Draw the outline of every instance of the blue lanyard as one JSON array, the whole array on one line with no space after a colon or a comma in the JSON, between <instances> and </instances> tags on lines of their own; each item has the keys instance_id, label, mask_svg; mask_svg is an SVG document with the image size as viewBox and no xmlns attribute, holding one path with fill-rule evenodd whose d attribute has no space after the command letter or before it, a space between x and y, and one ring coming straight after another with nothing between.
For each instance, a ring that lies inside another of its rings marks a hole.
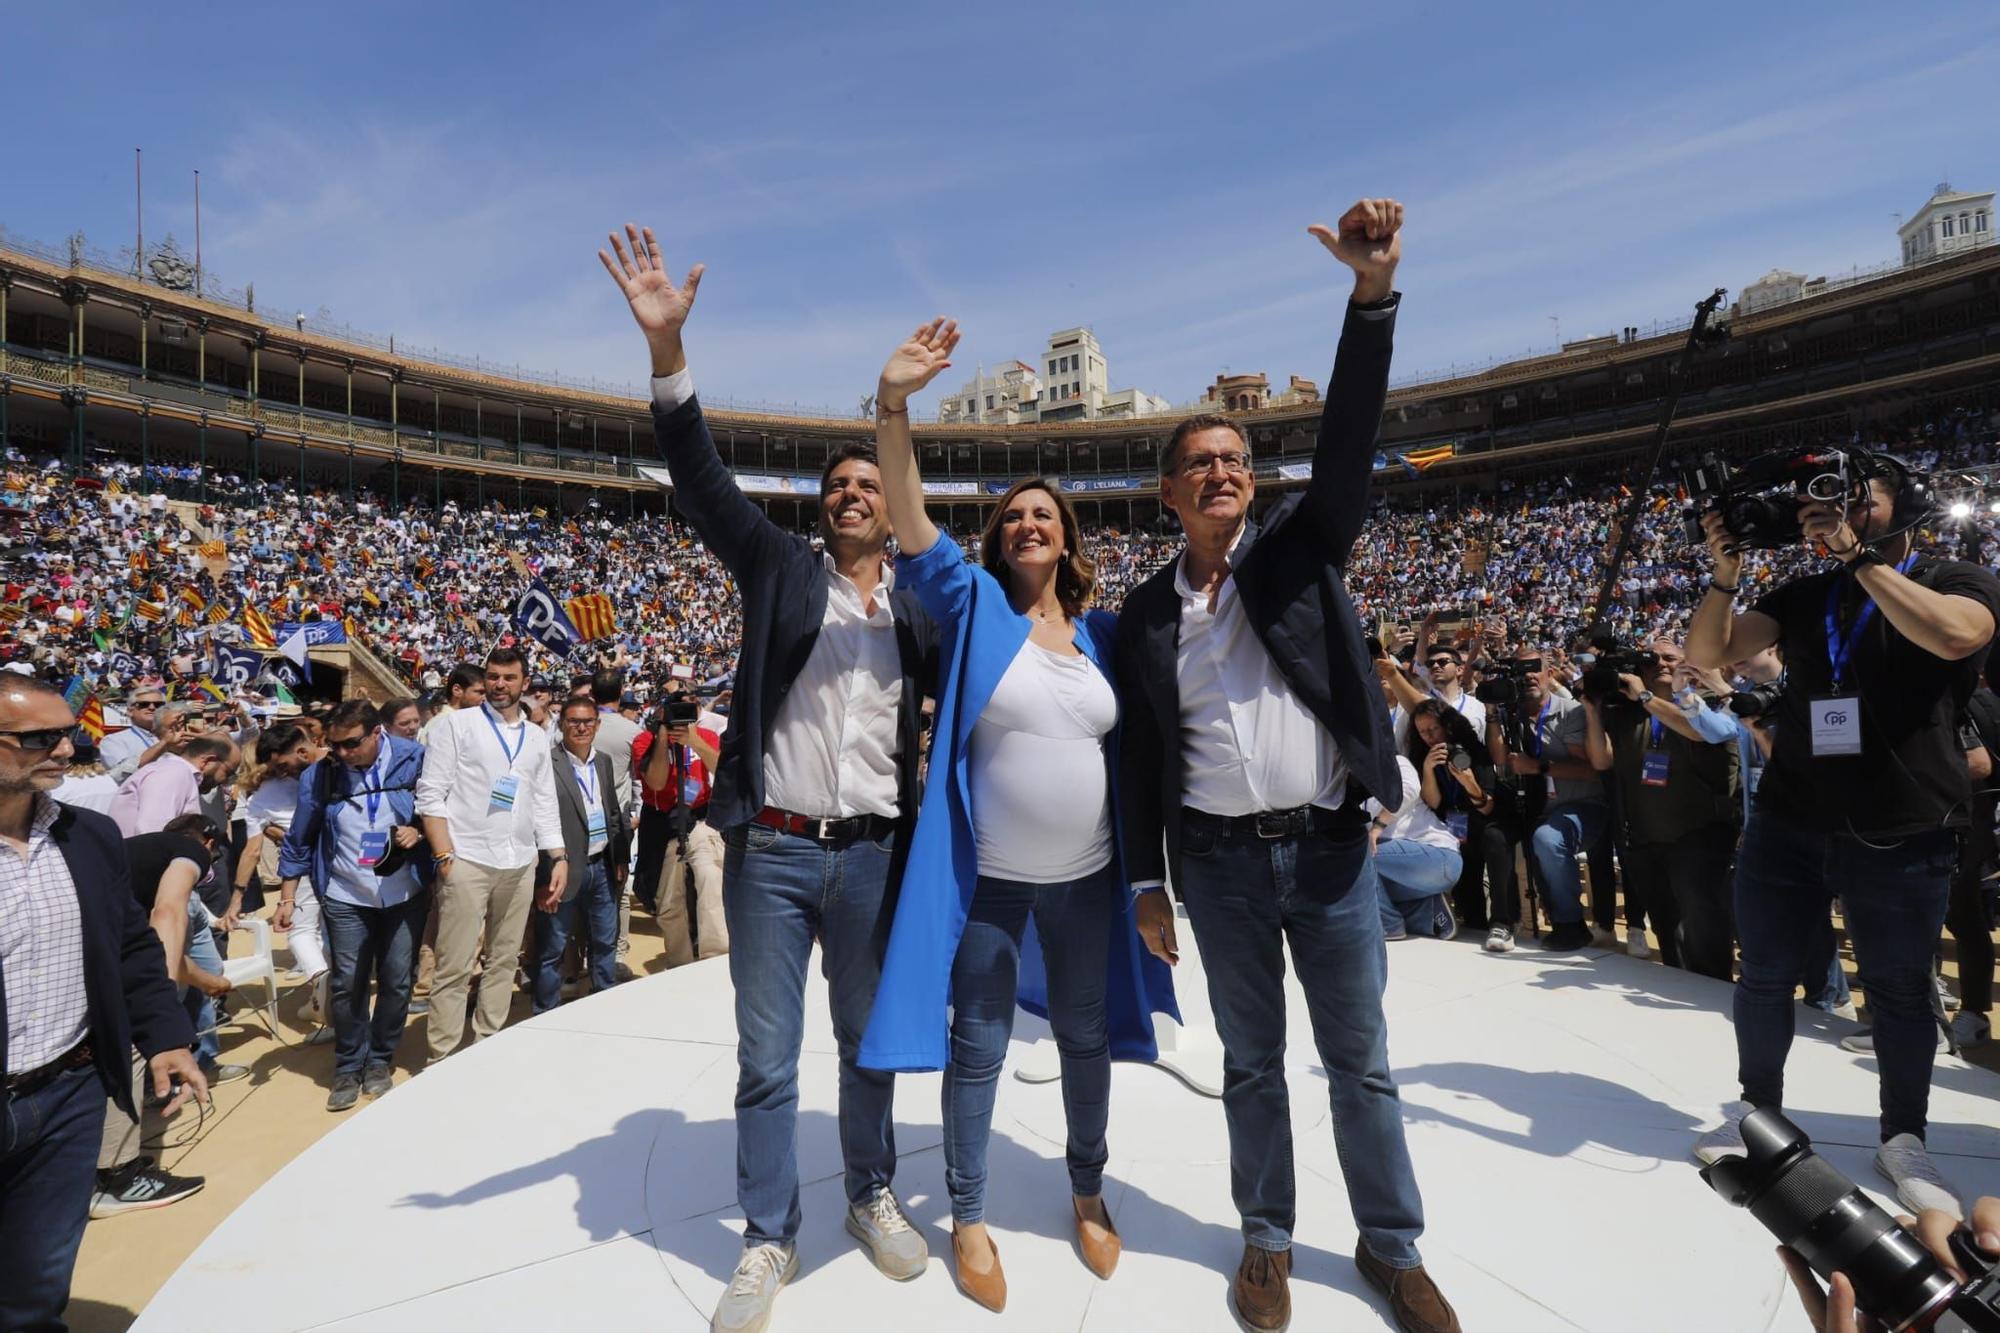
<instances>
[{"instance_id":1,"label":"blue lanyard","mask_svg":"<svg viewBox=\"0 0 2000 1333\"><path fill-rule=\"evenodd\" d=\"M1545 723L1552 706L1553 698L1545 698L1541 711L1538 715L1532 735L1532 753L1538 758L1542 756L1545 743Z\"/></svg>"},{"instance_id":2,"label":"blue lanyard","mask_svg":"<svg viewBox=\"0 0 2000 1333\"><path fill-rule=\"evenodd\" d=\"M1829 583L1825 611L1825 622L1832 689L1838 692L1846 668L1866 626L1877 609L1872 596L1865 597L1852 627L1844 638L1840 635L1838 625L1838 603L1843 579L1837 577ZM1913 552L1895 567L1897 574L1907 574L1918 556Z\"/></svg>"},{"instance_id":3,"label":"blue lanyard","mask_svg":"<svg viewBox=\"0 0 2000 1333\"><path fill-rule=\"evenodd\" d=\"M513 748L509 748L503 735L495 712L489 705L482 703L481 710L508 760L508 768L511 770L517 756L525 744L525 720L516 725L516 742Z\"/></svg>"},{"instance_id":4,"label":"blue lanyard","mask_svg":"<svg viewBox=\"0 0 2000 1333\"><path fill-rule=\"evenodd\" d=\"M376 762L370 769L368 775L369 790L364 795L369 828L373 829L382 800L382 788L386 778L386 765L389 755L387 739L384 735L380 741L381 751Z\"/></svg>"},{"instance_id":5,"label":"blue lanyard","mask_svg":"<svg viewBox=\"0 0 2000 1333\"><path fill-rule=\"evenodd\" d=\"M1659 749L1663 736L1663 725L1657 717L1649 718L1650 732L1650 748Z\"/></svg>"},{"instance_id":6,"label":"blue lanyard","mask_svg":"<svg viewBox=\"0 0 2000 1333\"><path fill-rule=\"evenodd\" d=\"M592 759L576 770L579 787L583 790L588 804L594 806L599 804L598 791L598 778L594 753ZM589 773L589 780L585 780L585 773ZM575 767L572 756L572 767Z\"/></svg>"}]
</instances>

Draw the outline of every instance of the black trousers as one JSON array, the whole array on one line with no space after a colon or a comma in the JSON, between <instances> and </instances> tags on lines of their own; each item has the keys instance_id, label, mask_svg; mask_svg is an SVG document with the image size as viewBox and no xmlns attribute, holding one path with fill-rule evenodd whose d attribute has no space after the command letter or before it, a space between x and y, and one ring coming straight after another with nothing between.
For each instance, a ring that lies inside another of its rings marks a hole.
<instances>
[{"instance_id":1,"label":"black trousers","mask_svg":"<svg viewBox=\"0 0 2000 1333\"><path fill-rule=\"evenodd\" d=\"M1468 929L1485 929L1497 924L1515 928L1519 919L1519 901L1515 875L1515 855L1522 834L1511 821L1472 814L1468 821L1468 833L1461 845L1463 862L1461 875L1452 895L1458 918Z\"/></svg>"},{"instance_id":2,"label":"black trousers","mask_svg":"<svg viewBox=\"0 0 2000 1333\"><path fill-rule=\"evenodd\" d=\"M1628 920L1650 918L1664 963L1723 980L1731 980L1735 941L1732 864L1739 831L1733 821L1714 821L1670 843L1632 843L1624 865Z\"/></svg>"},{"instance_id":3,"label":"black trousers","mask_svg":"<svg viewBox=\"0 0 2000 1333\"><path fill-rule=\"evenodd\" d=\"M1993 821L1997 796L1989 793L1973 797L1971 830L1961 841L1959 861L1951 883L1946 923L1955 943L1962 1005L1969 1012L1985 1014L1991 1011L1995 965L1992 898L1982 875L1994 848Z\"/></svg>"}]
</instances>

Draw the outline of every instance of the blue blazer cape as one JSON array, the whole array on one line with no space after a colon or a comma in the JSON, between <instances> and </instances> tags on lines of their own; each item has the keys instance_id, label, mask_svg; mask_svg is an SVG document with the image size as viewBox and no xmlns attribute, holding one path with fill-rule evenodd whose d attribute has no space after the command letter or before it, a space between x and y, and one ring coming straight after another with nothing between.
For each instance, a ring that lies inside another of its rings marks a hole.
<instances>
[{"instance_id":1,"label":"blue blazer cape","mask_svg":"<svg viewBox=\"0 0 2000 1333\"><path fill-rule=\"evenodd\" d=\"M984 569L967 563L959 545L942 535L929 550L896 561L897 588L911 591L939 626L941 658L929 771L874 1004L858 1057L861 1066L896 1072L939 1070L948 1060L951 969L979 876L968 775L972 732L1001 679L1029 637L1031 622L1013 610L1000 584ZM1169 970L1138 939L1119 834L1117 729L1106 744L1108 794L1113 832L1115 904L1107 941L1107 1031L1112 1059L1150 1061L1158 1057L1151 1015L1161 1012L1180 1019ZM1023 936L1017 996L1020 1007L1047 1018L1047 977L1033 922ZM1116 616L1092 610L1077 623L1076 643L1110 682L1115 680L1112 658Z\"/></svg>"}]
</instances>

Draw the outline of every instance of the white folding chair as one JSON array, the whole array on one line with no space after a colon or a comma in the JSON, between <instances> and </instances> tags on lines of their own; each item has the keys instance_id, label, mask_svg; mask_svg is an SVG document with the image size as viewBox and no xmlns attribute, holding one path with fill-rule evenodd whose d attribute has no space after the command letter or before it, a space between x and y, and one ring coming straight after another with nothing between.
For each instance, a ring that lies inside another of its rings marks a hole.
<instances>
[{"instance_id":1,"label":"white folding chair","mask_svg":"<svg viewBox=\"0 0 2000 1333\"><path fill-rule=\"evenodd\" d=\"M270 922L259 917L241 917L236 928L249 931L253 939L253 952L245 957L224 959L223 975L237 991L248 983L262 983L267 990L267 1000L262 1007L274 1035L277 1031L277 1008L278 990Z\"/></svg>"}]
</instances>

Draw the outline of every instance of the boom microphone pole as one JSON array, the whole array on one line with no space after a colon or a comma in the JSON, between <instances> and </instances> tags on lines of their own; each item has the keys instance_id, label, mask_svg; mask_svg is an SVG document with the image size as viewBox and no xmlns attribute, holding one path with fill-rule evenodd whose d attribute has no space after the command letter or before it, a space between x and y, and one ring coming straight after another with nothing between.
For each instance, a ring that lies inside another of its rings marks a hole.
<instances>
[{"instance_id":1,"label":"boom microphone pole","mask_svg":"<svg viewBox=\"0 0 2000 1333\"><path fill-rule=\"evenodd\" d=\"M1580 639L1587 645L1602 626L1620 570L1630 554L1651 481L1658 468L1683 388L1686 370L1699 352L1722 344L1728 337L1727 328L1710 322L1726 293L1726 288L1716 288L1711 295L1699 302L1680 357L1668 363L1668 387L1662 402L1652 452L1636 484L1629 485L1629 499L1621 518L1618 544L1611 555L1587 626Z\"/></svg>"}]
</instances>

